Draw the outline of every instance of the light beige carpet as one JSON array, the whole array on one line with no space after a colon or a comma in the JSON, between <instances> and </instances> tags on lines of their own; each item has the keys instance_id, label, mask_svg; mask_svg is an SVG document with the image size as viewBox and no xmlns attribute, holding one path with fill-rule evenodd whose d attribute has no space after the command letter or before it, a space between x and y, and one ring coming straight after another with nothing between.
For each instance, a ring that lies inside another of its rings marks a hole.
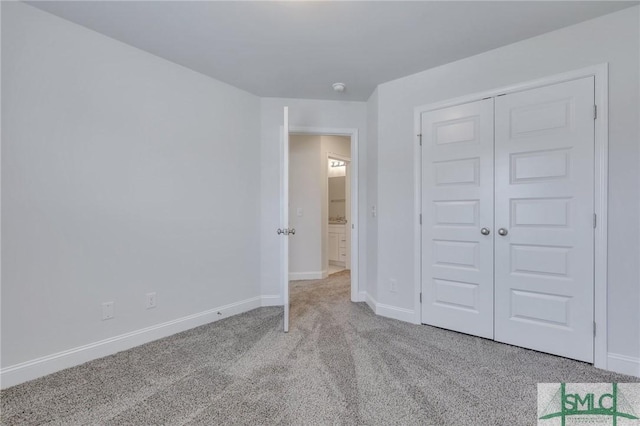
<instances>
[{"instance_id":1,"label":"light beige carpet","mask_svg":"<svg viewBox=\"0 0 640 426\"><path fill-rule=\"evenodd\" d=\"M282 333L282 308L262 308L188 331L5 390L0 393L3 424L140 425L292 424L443 425L530 425L536 423L536 382L622 382L639 380L602 371L586 364L431 327L413 325L375 316L365 304L349 302L349 271L343 271L324 280L292 283L290 333Z\"/></svg>"}]
</instances>

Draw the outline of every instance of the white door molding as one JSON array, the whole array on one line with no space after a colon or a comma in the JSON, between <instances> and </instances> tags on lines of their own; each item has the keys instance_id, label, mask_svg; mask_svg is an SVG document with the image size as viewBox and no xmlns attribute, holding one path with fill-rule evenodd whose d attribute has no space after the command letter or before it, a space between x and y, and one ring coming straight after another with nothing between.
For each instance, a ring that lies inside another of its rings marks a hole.
<instances>
[{"instance_id":1,"label":"white door molding","mask_svg":"<svg viewBox=\"0 0 640 426\"><path fill-rule=\"evenodd\" d=\"M597 217L597 224L594 235L594 317L597 329L594 339L594 367L608 369L607 334L608 327L607 314L607 267L608 263L607 250L608 222L607 218L608 182L608 63L596 65L527 82L512 85L421 106L414 108L414 271L414 323L421 324L421 305L420 301L421 283L421 227L420 223L421 205L421 172L422 168L420 147L421 117L422 113L475 101L490 97L532 89L591 76L595 79L595 104L597 108L597 118L594 122L595 128L594 191L594 211Z\"/></svg>"},{"instance_id":2,"label":"white door molding","mask_svg":"<svg viewBox=\"0 0 640 426\"><path fill-rule=\"evenodd\" d=\"M365 301L360 297L359 286L359 228L358 224L359 204L358 206L359 199L358 176L359 176L358 147L359 140L358 135L358 129L352 128L341 128L309 127L289 126L289 134L329 136L346 136L350 137L351 145L350 150L350 169L351 174L350 178L351 194L351 225L349 229L351 233L351 245L350 249L351 259L351 301L356 302ZM337 157L334 153L330 157Z\"/></svg>"}]
</instances>

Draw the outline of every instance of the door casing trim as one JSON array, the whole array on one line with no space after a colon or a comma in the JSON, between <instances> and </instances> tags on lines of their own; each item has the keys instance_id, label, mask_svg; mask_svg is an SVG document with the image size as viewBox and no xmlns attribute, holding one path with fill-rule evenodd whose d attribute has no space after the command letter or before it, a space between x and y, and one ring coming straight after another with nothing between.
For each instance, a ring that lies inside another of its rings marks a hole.
<instances>
[{"instance_id":1,"label":"door casing trim","mask_svg":"<svg viewBox=\"0 0 640 426\"><path fill-rule=\"evenodd\" d=\"M597 107L597 117L594 121L595 150L594 155L594 212L597 216L597 226L594 233L594 320L597 325L597 332L594 337L594 367L608 369L607 336L608 331L607 316L607 308L608 304L607 293L608 286L607 275L608 220L607 216L608 180L608 62L530 81L420 106L414 108L414 271L414 300L415 324L421 324L421 304L420 300L421 284L421 227L420 223L421 205L421 182L422 172L420 139L421 127L421 115L426 112L454 106L504 94L518 92L592 76L594 77L594 94Z\"/></svg>"}]
</instances>

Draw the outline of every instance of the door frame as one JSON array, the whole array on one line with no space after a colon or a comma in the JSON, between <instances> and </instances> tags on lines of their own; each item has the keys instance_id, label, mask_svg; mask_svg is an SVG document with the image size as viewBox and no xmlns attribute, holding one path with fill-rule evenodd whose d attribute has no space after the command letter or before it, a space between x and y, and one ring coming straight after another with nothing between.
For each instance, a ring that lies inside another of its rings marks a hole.
<instances>
[{"instance_id":1,"label":"door frame","mask_svg":"<svg viewBox=\"0 0 640 426\"><path fill-rule=\"evenodd\" d=\"M351 245L350 249L351 259L351 301L356 302L365 301L359 291L359 235L358 216L359 212L358 203L359 199L358 182L359 171L358 152L358 129L352 128L336 128L289 126L289 134L325 136L345 136L350 137L350 154L351 174L350 178L351 192Z\"/></svg>"},{"instance_id":2,"label":"door frame","mask_svg":"<svg viewBox=\"0 0 640 426\"><path fill-rule=\"evenodd\" d=\"M608 220L607 216L608 180L608 62L564 73L557 74L530 81L420 106L414 108L414 189L414 279L415 283L414 294L414 323L422 324L420 295L422 278L421 263L422 252L421 241L421 182L422 176L421 149L421 114L431 111L454 106L504 94L518 92L592 76L594 77L594 92L597 109L597 117L594 121L594 142L595 146L594 159L594 212L597 216L597 225L594 231L594 327L598 327L594 337L594 367L608 369L607 325L607 292L608 288L607 273Z\"/></svg>"}]
</instances>

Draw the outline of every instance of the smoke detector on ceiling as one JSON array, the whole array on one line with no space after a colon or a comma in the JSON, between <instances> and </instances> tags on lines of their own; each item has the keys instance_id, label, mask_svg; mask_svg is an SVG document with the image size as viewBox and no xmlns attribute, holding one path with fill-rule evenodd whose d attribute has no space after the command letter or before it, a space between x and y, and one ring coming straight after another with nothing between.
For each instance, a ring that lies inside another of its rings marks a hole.
<instances>
[{"instance_id":1,"label":"smoke detector on ceiling","mask_svg":"<svg viewBox=\"0 0 640 426\"><path fill-rule=\"evenodd\" d=\"M337 82L339 83L334 83L332 86L334 91L338 92L340 93L345 91L346 87L347 86L343 83Z\"/></svg>"}]
</instances>

